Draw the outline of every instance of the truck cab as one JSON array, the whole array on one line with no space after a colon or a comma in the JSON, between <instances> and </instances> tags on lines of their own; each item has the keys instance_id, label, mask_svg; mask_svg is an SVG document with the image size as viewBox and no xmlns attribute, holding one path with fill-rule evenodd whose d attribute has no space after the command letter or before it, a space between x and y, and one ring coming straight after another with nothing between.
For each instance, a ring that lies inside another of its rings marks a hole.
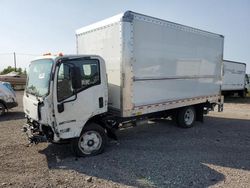
<instances>
[{"instance_id":1,"label":"truck cab","mask_svg":"<svg viewBox=\"0 0 250 188\"><path fill-rule=\"evenodd\" d=\"M27 118L27 123L23 129L28 135L30 142L39 142L43 140L48 140L52 142L58 142L79 137L83 131L83 127L87 125L87 122L99 116L107 111L107 103L108 97L106 72L104 60L101 57L92 55L84 56L79 55L75 56L70 55L66 56L61 55L59 56L46 55L38 58L31 62L28 75L26 88L25 90L23 99L24 111ZM86 135L88 144L85 148L90 153L97 148L90 146L98 145L99 134L93 131Z\"/></svg>"}]
</instances>

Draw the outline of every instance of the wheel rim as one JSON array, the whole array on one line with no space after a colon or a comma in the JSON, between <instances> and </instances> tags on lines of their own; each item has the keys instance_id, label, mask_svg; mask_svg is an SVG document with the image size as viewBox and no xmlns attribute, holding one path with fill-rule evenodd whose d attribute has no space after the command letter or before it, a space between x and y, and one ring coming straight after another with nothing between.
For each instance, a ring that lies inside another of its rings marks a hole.
<instances>
[{"instance_id":1,"label":"wheel rim","mask_svg":"<svg viewBox=\"0 0 250 188\"><path fill-rule=\"evenodd\" d=\"M186 125L191 125L193 123L194 119L194 113L192 109L187 109L184 115L184 120Z\"/></svg>"},{"instance_id":2,"label":"wheel rim","mask_svg":"<svg viewBox=\"0 0 250 188\"><path fill-rule=\"evenodd\" d=\"M90 154L94 152L94 151L98 151L101 147L102 143L102 138L101 136L98 132L94 131L87 131L80 137L79 142L79 147L82 152L82 153L86 154Z\"/></svg>"}]
</instances>

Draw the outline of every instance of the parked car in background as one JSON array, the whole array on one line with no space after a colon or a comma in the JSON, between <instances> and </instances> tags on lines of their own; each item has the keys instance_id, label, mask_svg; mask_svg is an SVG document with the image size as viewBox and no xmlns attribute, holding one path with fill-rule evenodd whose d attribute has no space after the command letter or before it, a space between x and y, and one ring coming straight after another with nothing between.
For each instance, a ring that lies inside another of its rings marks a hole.
<instances>
[{"instance_id":1,"label":"parked car in background","mask_svg":"<svg viewBox=\"0 0 250 188\"><path fill-rule=\"evenodd\" d=\"M16 90L21 90L25 88L26 82L26 75L22 74L24 75L19 75L19 73L17 72L11 72L9 73L4 75L0 75L0 81L5 82L6 82L10 83L12 87Z\"/></svg>"},{"instance_id":2,"label":"parked car in background","mask_svg":"<svg viewBox=\"0 0 250 188\"><path fill-rule=\"evenodd\" d=\"M7 110L12 108L18 106L17 99L16 101L16 96L15 92L12 87L10 83L6 82L0 82L0 116L3 115L6 111Z\"/></svg>"}]
</instances>

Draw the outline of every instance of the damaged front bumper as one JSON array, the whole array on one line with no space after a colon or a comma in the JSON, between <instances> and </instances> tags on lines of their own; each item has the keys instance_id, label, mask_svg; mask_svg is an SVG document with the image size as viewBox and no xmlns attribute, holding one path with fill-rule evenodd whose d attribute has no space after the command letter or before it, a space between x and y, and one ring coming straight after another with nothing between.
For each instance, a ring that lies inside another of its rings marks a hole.
<instances>
[{"instance_id":1,"label":"damaged front bumper","mask_svg":"<svg viewBox=\"0 0 250 188\"><path fill-rule=\"evenodd\" d=\"M26 124L25 124L22 129L23 132L26 133L27 139L28 137L29 144L37 144L41 142L47 142L48 140L46 136L47 135L45 135L41 132L36 130L33 126L34 125Z\"/></svg>"},{"instance_id":2,"label":"damaged front bumper","mask_svg":"<svg viewBox=\"0 0 250 188\"><path fill-rule=\"evenodd\" d=\"M52 130L49 126L42 125L36 122L29 122L29 121L23 126L22 130L25 134L26 132L27 139L28 137L29 144L37 144L43 142L52 142L54 135L53 131Z\"/></svg>"}]
</instances>

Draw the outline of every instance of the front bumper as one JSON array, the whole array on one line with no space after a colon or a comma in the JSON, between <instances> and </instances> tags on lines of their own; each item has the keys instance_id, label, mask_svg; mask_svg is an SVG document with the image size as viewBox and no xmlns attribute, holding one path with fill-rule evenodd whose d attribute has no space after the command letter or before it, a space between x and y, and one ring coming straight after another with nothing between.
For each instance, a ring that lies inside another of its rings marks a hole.
<instances>
[{"instance_id":1,"label":"front bumper","mask_svg":"<svg viewBox=\"0 0 250 188\"><path fill-rule=\"evenodd\" d=\"M52 142L54 138L54 134L51 128L51 127L40 124L39 123L35 121L31 121L28 119L27 118L27 123L23 126L22 130L25 134L26 133L28 139L30 144L34 143L37 144L41 142Z\"/></svg>"},{"instance_id":2,"label":"front bumper","mask_svg":"<svg viewBox=\"0 0 250 188\"><path fill-rule=\"evenodd\" d=\"M25 124L22 129L23 132L26 133L29 143L30 144L34 143L37 144L41 142L47 142L47 139L45 135L32 125L28 124Z\"/></svg>"}]
</instances>

